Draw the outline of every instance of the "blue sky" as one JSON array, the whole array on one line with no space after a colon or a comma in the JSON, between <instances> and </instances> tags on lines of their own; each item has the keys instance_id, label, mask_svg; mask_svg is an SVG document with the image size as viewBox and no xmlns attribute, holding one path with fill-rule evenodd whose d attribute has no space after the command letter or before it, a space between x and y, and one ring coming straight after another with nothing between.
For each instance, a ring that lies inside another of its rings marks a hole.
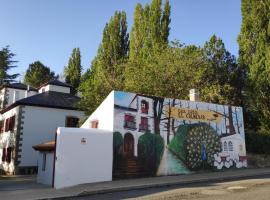
<instances>
[{"instance_id":1,"label":"blue sky","mask_svg":"<svg viewBox=\"0 0 270 200\"><path fill-rule=\"evenodd\" d=\"M137 2L141 2L143 4L152 2L149 0L62 0L0 0L0 48L9 45L12 52L16 54L15 59L19 61L18 66L14 72L23 74L30 63L39 60L49 67L57 73L62 73L73 48L78 47L81 49L82 59L82 64L85 69L89 68L91 61L96 54L99 45L102 37L102 33L104 26L116 10L125 10L127 14L129 29L132 25L134 9ZM223 39L227 49L233 54L237 56L238 52L237 36L240 30L241 20L240 0L170 0L172 9L171 19L172 17L170 39L171 40L177 39L186 44L193 44L202 46L209 39L212 34L215 34Z\"/></svg>"}]
</instances>

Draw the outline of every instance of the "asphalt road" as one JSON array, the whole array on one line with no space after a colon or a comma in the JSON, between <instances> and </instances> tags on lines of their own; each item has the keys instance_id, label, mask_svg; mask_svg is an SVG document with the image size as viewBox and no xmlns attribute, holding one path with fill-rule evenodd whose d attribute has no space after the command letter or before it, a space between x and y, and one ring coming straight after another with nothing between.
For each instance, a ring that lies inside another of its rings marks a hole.
<instances>
[{"instance_id":1,"label":"asphalt road","mask_svg":"<svg viewBox=\"0 0 270 200\"><path fill-rule=\"evenodd\" d=\"M219 183L197 184L190 184L185 187L181 186L182 187L176 186L170 187L152 188L145 190L135 190L122 192L118 192L106 194L96 195L74 198L69 198L75 200L108 200L106 199L115 200L122 199L131 200L135 199L144 200L180 200L192 199L209 200L247 200L270 200L270 177L264 177L266 178L250 179L244 180Z\"/></svg>"}]
</instances>

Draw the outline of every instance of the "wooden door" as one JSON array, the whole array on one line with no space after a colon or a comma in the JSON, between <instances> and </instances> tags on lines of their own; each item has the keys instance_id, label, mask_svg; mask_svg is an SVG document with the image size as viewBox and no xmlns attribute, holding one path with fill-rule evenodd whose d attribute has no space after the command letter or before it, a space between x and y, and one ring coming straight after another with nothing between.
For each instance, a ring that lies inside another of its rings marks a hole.
<instances>
[{"instance_id":1,"label":"wooden door","mask_svg":"<svg viewBox=\"0 0 270 200\"><path fill-rule=\"evenodd\" d=\"M132 134L128 133L126 135L125 133L124 140L124 152L127 157L133 157L134 153L134 138Z\"/></svg>"}]
</instances>

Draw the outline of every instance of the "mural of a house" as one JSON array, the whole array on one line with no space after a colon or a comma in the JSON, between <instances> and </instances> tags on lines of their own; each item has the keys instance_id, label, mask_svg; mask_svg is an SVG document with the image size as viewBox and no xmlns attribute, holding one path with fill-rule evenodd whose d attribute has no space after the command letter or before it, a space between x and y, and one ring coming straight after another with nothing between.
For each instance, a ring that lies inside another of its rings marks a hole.
<instances>
[{"instance_id":1,"label":"mural of a house","mask_svg":"<svg viewBox=\"0 0 270 200\"><path fill-rule=\"evenodd\" d=\"M113 91L81 127L86 128L97 128L109 130L114 133L114 175L122 177L141 174L156 175L183 174L192 172L204 168L220 169L234 167L238 168L247 166L243 117L241 107L229 106L202 102L198 101L198 95L192 97L193 101L182 100L150 96L141 94Z\"/></svg>"},{"instance_id":2,"label":"mural of a house","mask_svg":"<svg viewBox=\"0 0 270 200\"><path fill-rule=\"evenodd\" d=\"M0 98L1 100L0 123L0 168L2 173L13 174L35 173L37 168L37 162L38 154L32 148L33 145L41 143L41 142L53 140L55 136L55 132L58 126L77 127L79 120L84 117L84 112L77 109L76 104L80 98L70 94L70 85L57 80L53 80L44 84L36 89L20 83L16 83L5 85L1 90Z\"/></svg>"}]
</instances>

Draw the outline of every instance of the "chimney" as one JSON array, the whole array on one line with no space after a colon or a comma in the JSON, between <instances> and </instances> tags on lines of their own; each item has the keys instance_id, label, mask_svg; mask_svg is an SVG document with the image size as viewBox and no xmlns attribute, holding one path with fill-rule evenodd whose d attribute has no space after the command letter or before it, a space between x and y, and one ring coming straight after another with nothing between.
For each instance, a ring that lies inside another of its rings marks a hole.
<instances>
[{"instance_id":1,"label":"chimney","mask_svg":"<svg viewBox=\"0 0 270 200\"><path fill-rule=\"evenodd\" d=\"M27 85L27 90L25 92L25 98L29 97L28 96L28 94L30 90L30 85Z\"/></svg>"},{"instance_id":2,"label":"chimney","mask_svg":"<svg viewBox=\"0 0 270 200\"><path fill-rule=\"evenodd\" d=\"M190 101L200 101L199 96L199 91L196 89L191 89L189 92Z\"/></svg>"}]
</instances>

